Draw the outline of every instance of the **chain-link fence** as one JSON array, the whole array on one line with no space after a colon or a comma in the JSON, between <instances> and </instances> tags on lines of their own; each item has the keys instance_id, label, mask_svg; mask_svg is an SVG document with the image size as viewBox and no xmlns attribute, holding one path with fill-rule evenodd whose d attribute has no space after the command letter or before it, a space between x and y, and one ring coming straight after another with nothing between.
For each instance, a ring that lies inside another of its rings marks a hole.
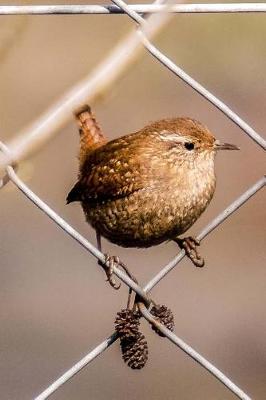
<instances>
[{"instance_id":1,"label":"chain-link fence","mask_svg":"<svg viewBox=\"0 0 266 400\"><path fill-rule=\"evenodd\" d=\"M66 123L71 119L73 110L85 102L91 101L109 88L123 71L136 59L143 47L164 67L181 79L221 111L240 128L247 135L261 147L265 150L266 146L265 140L233 111L225 104L192 78L151 43L151 39L168 23L173 13L179 13L262 12L266 12L266 3L253 4L214 4L180 5L162 4L158 1L153 4L130 6L121 0L113 0L114 5L106 6L91 5L81 6L0 6L0 14L61 14L126 13L137 25L137 29L122 41L102 63L87 77L66 94L29 127L24 130L14 139L6 144L0 143L0 167L3 172L3 176L0 182L0 188L10 181L36 206L40 209L69 235L101 262L105 261L105 255L74 229L35 194L28 187L18 176L16 172L20 162L34 152L41 150L47 140L51 137ZM182 251L142 288L118 268L114 266L114 272L117 277L136 292L143 302L139 306L143 317L150 323L156 325L172 343L185 352L219 380L240 399L247 400L251 398L246 394L218 369L177 336L155 320L146 307L149 302L148 294L186 255ZM47 398L78 372L115 342L118 334L114 333L105 340L65 373L38 396L34 400L43 400ZM204 239L254 195L265 186L266 180L265 175L249 188L205 227L197 237L200 242ZM144 14L149 14L145 19Z\"/></svg>"}]
</instances>

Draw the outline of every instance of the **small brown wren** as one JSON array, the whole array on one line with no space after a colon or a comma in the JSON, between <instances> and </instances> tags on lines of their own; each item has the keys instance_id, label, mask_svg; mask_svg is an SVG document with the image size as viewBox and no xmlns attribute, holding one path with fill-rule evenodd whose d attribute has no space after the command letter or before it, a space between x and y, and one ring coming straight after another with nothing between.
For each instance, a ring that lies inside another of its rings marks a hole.
<instances>
[{"instance_id":1,"label":"small brown wren","mask_svg":"<svg viewBox=\"0 0 266 400\"><path fill-rule=\"evenodd\" d=\"M235 150L239 148L234 145L219 142L203 124L191 118L179 118L163 119L149 124L137 132L107 142L88 106L84 106L76 115L80 130L81 145L80 150L80 169L78 181L68 195L67 203L80 200L87 220L98 233L114 243L124 247L135 247L146 248L170 240L177 242L197 266L203 266L204 262L197 251L198 241L191 237L180 240L179 235L187 231L199 217L206 208L214 194L216 181L214 169L214 161L217 150Z\"/></svg>"}]
</instances>

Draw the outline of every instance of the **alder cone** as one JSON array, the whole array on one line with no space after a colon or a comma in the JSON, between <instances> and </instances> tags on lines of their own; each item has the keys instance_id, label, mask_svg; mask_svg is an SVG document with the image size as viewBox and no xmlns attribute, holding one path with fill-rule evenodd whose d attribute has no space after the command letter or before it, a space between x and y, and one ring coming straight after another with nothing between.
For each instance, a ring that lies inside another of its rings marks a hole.
<instances>
[{"instance_id":1,"label":"alder cone","mask_svg":"<svg viewBox=\"0 0 266 400\"><path fill-rule=\"evenodd\" d=\"M139 331L135 337L136 338L126 339L121 339L120 343L123 359L128 366L133 369L142 369L145 365L148 359L148 345L145 336Z\"/></svg>"},{"instance_id":2,"label":"alder cone","mask_svg":"<svg viewBox=\"0 0 266 400\"><path fill-rule=\"evenodd\" d=\"M123 309L119 312L118 312L116 317L115 324L115 329L119 336L121 340L128 339L134 339L138 333L139 331L140 320L140 316L139 312L130 310L131 309Z\"/></svg>"},{"instance_id":3,"label":"alder cone","mask_svg":"<svg viewBox=\"0 0 266 400\"><path fill-rule=\"evenodd\" d=\"M157 305L153 306L150 312L154 316L156 320L162 324L168 329L172 332L174 331L174 316L171 310L164 305ZM165 335L158 329L153 325L152 324L152 328L160 337L165 337Z\"/></svg>"}]
</instances>

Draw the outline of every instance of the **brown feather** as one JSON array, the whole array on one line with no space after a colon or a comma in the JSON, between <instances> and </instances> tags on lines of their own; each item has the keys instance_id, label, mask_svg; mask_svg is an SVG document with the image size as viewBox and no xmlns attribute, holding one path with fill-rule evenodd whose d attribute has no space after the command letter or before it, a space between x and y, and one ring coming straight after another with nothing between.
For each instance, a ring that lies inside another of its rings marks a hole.
<instances>
[{"instance_id":1,"label":"brown feather","mask_svg":"<svg viewBox=\"0 0 266 400\"><path fill-rule=\"evenodd\" d=\"M205 209L212 198L215 189L214 158L215 154L214 145L215 139L208 129L198 122L189 118L176 118L157 121L148 125L138 132L116 139L88 152L80 169L79 180L68 196L68 201L81 201L88 222L102 235L114 243L127 247L148 247L176 237L187 230L196 220ZM186 143L193 143L193 152L185 148Z\"/></svg>"}]
</instances>

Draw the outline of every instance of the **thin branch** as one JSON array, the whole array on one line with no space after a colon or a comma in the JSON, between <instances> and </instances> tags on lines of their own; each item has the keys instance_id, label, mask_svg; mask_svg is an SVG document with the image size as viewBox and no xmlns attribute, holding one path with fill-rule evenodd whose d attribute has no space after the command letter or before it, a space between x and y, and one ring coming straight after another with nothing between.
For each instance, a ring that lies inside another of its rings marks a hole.
<instances>
[{"instance_id":1,"label":"thin branch","mask_svg":"<svg viewBox=\"0 0 266 400\"><path fill-rule=\"evenodd\" d=\"M15 6L0 6L0 15L55 15L62 14L60 15L95 14L125 14L124 10L115 5L33 5ZM175 4L168 8L166 12L177 13L249 13L266 12L266 3L233 3L229 4ZM131 10L141 14L152 13L159 13L165 10L165 6L161 5L147 4L135 4L129 6Z\"/></svg>"}]
</instances>

